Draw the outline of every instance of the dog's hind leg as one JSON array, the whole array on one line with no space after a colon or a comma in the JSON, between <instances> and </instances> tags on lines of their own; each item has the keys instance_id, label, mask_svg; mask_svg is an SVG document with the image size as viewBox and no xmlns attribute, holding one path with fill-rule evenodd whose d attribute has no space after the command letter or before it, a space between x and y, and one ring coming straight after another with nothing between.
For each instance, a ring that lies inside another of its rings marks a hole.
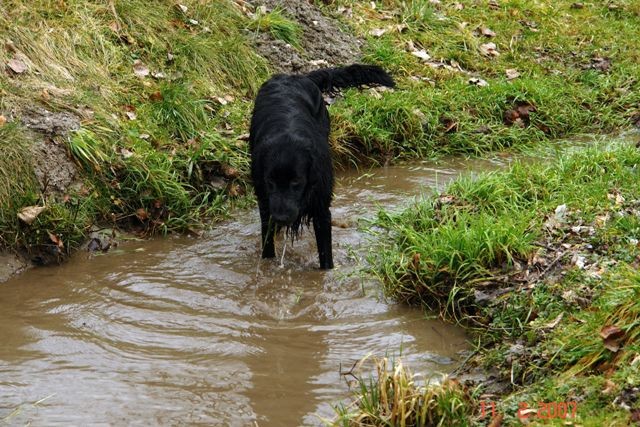
<instances>
[{"instance_id":1,"label":"dog's hind leg","mask_svg":"<svg viewBox=\"0 0 640 427\"><path fill-rule=\"evenodd\" d=\"M313 224L319 256L320 266L321 269L330 269L334 268L332 255L331 218L331 214L329 208L328 208L313 218Z\"/></svg>"},{"instance_id":2,"label":"dog's hind leg","mask_svg":"<svg viewBox=\"0 0 640 427\"><path fill-rule=\"evenodd\" d=\"M274 237L276 229L276 225L270 217L269 211L268 207L264 206L259 203L259 207L261 223L262 242L262 258L275 258Z\"/></svg>"}]
</instances>

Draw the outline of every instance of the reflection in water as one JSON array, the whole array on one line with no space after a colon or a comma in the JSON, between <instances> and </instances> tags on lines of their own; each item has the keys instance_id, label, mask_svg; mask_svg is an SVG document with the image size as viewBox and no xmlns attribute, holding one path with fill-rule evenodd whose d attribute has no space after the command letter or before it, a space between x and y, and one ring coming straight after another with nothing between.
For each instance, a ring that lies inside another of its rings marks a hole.
<instances>
[{"instance_id":1,"label":"reflection in water","mask_svg":"<svg viewBox=\"0 0 640 427\"><path fill-rule=\"evenodd\" d=\"M347 228L334 227L335 271L318 271L315 246L311 231L287 250L283 269L274 261L259 261L259 227L257 212L249 212L237 221L219 226L202 239L176 237L145 242L127 242L111 253L91 259L81 253L64 266L31 270L0 287L0 421L18 408L9 421L40 425L127 424L287 425L319 425L319 418L332 416L331 404L347 397L347 388L339 373L367 354L397 354L402 349L403 360L416 371L437 374L452 369L458 351L466 347L464 333L456 327L424 318L420 311L385 301L379 293L379 286L371 280L348 274L367 250L364 238L354 224L359 217L371 215L377 206L396 206L406 202L406 197L445 183L465 169L481 170L501 166L488 161L452 162L380 169L368 174L348 174L339 179L332 216ZM27 405L48 397L36 406Z\"/></svg>"}]
</instances>

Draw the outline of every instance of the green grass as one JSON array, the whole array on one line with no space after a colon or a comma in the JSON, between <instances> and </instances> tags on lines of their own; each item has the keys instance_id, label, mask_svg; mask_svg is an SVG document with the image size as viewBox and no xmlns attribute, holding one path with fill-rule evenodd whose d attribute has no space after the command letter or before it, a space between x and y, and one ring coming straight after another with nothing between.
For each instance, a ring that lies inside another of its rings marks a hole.
<instances>
[{"instance_id":1,"label":"green grass","mask_svg":"<svg viewBox=\"0 0 640 427\"><path fill-rule=\"evenodd\" d=\"M470 364L497 371L508 386L497 400L506 425L518 425L517 411L522 401L537 409L537 402L577 400L579 404L578 421L590 426L609 421L613 425L626 425L631 414L612 402L624 398L640 385L637 366L640 361L640 307L637 303L640 281L637 270L640 255L640 150L627 143L600 144L542 163L516 162L508 170L458 178L441 193L418 200L399 213L380 212L371 229L378 243L372 250L370 261L372 272L380 277L389 296L404 302L423 305L465 325L479 346ZM620 328L619 350L608 349L601 334L604 327ZM637 400L627 397L632 412L640 410ZM561 204L567 206L564 216L555 212ZM583 257L585 268L577 266L577 257ZM602 396L604 386L616 389Z\"/></svg>"},{"instance_id":2,"label":"green grass","mask_svg":"<svg viewBox=\"0 0 640 427\"><path fill-rule=\"evenodd\" d=\"M276 8L269 12L257 11L254 15L253 19L250 24L250 28L264 32L269 32L274 38L285 42L298 49L301 48L300 39L302 35L302 29L298 23L287 17L281 8Z\"/></svg>"},{"instance_id":3,"label":"green grass","mask_svg":"<svg viewBox=\"0 0 640 427\"><path fill-rule=\"evenodd\" d=\"M603 133L630 126L640 109L639 55L634 43L634 35L640 23L640 10L634 1L619 2L620 9L614 12L601 2L589 3L582 9L571 9L573 1L539 2L527 0L504 2L494 9L485 2L468 1L432 3L426 0L396 1L378 1L374 10L368 2L341 0L326 9L353 27L358 34L368 38L364 50L365 59L389 69L400 84L395 93L384 93L381 100L359 96L356 91L348 92L345 100L332 105L335 132L334 145L342 151L356 151L356 157L368 155L375 158L427 156L434 153L483 153L516 145L527 145L580 133ZM528 102L536 108L522 126L505 124L504 115L518 102ZM496 44L500 56L486 57L480 47L490 42ZM432 58L425 63L410 53L409 42L415 50L424 49ZM471 76L485 79L489 86L479 87L467 83ZM505 73L509 69L518 70L519 77L510 81ZM381 37L370 36L371 29L387 29ZM340 7L351 7L352 15L337 14ZM477 29L492 29L494 37L483 36ZM605 65L596 61L606 57Z\"/></svg>"}]
</instances>

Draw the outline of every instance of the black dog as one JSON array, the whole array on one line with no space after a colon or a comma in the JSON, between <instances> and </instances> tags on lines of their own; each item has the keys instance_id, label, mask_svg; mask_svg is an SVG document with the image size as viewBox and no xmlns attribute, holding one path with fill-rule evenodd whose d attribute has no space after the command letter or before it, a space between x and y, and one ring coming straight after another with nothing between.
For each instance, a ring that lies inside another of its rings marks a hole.
<instances>
[{"instance_id":1,"label":"black dog","mask_svg":"<svg viewBox=\"0 0 640 427\"><path fill-rule=\"evenodd\" d=\"M251 174L258 200L262 232L262 258L275 258L274 235L279 228L286 227L292 238L297 236L303 224L308 225L312 220L319 254L320 269L333 269L331 234L331 214L329 210L333 191L333 168L328 140L330 128L329 116L321 92L342 88L373 84L394 87L394 81L384 70L377 66L355 64L347 67L322 69L303 75L275 75L260 88L256 99L250 128Z\"/></svg>"}]
</instances>

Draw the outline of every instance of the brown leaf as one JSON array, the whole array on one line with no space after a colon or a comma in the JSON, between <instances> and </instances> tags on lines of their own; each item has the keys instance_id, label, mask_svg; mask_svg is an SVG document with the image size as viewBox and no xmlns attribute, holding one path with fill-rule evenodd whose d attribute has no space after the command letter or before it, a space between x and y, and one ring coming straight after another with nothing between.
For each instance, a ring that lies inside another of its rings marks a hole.
<instances>
[{"instance_id":1,"label":"brown leaf","mask_svg":"<svg viewBox=\"0 0 640 427\"><path fill-rule=\"evenodd\" d=\"M618 327L614 325L609 325L603 327L600 332L600 336L604 339L618 339L623 337L624 335L624 331Z\"/></svg>"},{"instance_id":2,"label":"brown leaf","mask_svg":"<svg viewBox=\"0 0 640 427\"><path fill-rule=\"evenodd\" d=\"M575 2L569 7L572 9L582 9L584 8L584 4L580 2Z\"/></svg>"},{"instance_id":3,"label":"brown leaf","mask_svg":"<svg viewBox=\"0 0 640 427\"><path fill-rule=\"evenodd\" d=\"M238 178L240 175L239 171L235 168L234 168L229 165L223 164L221 167L221 171L224 176L231 179Z\"/></svg>"},{"instance_id":4,"label":"brown leaf","mask_svg":"<svg viewBox=\"0 0 640 427\"><path fill-rule=\"evenodd\" d=\"M604 347L613 352L617 352L620 347L620 342L624 337L624 331L618 327L614 325L609 325L602 328L600 332L600 335L603 340Z\"/></svg>"},{"instance_id":5,"label":"brown leaf","mask_svg":"<svg viewBox=\"0 0 640 427\"><path fill-rule=\"evenodd\" d=\"M608 395L612 393L612 392L616 390L617 386L614 382L608 379L606 380L605 381L605 386L602 392L604 395Z\"/></svg>"},{"instance_id":6,"label":"brown leaf","mask_svg":"<svg viewBox=\"0 0 640 427\"><path fill-rule=\"evenodd\" d=\"M152 101L161 101L163 98L162 94L160 91L156 91L149 96L149 99Z\"/></svg>"},{"instance_id":7,"label":"brown leaf","mask_svg":"<svg viewBox=\"0 0 640 427\"><path fill-rule=\"evenodd\" d=\"M137 59L136 59L133 64L133 70L135 75L140 78L144 78L150 74L150 72L148 68L141 60Z\"/></svg>"},{"instance_id":8,"label":"brown leaf","mask_svg":"<svg viewBox=\"0 0 640 427\"><path fill-rule=\"evenodd\" d=\"M29 68L28 66L22 58L18 55L16 55L7 63L7 67L12 71L17 74L22 74L26 72Z\"/></svg>"},{"instance_id":9,"label":"brown leaf","mask_svg":"<svg viewBox=\"0 0 640 427\"><path fill-rule=\"evenodd\" d=\"M229 196L233 197L237 197L243 195L244 193L244 189L240 186L239 185L234 183L229 186L228 192Z\"/></svg>"},{"instance_id":10,"label":"brown leaf","mask_svg":"<svg viewBox=\"0 0 640 427\"><path fill-rule=\"evenodd\" d=\"M506 69L505 72L506 76L508 80L513 80L519 77L520 75L520 73L515 69Z\"/></svg>"},{"instance_id":11,"label":"brown leaf","mask_svg":"<svg viewBox=\"0 0 640 427\"><path fill-rule=\"evenodd\" d=\"M503 414L497 414L490 422L487 426L488 427L499 427L503 424L502 423L504 416Z\"/></svg>"},{"instance_id":12,"label":"brown leaf","mask_svg":"<svg viewBox=\"0 0 640 427\"><path fill-rule=\"evenodd\" d=\"M29 225L33 223L39 214L47 208L44 206L29 206L21 209L17 214L18 218L25 223Z\"/></svg>"},{"instance_id":13,"label":"brown leaf","mask_svg":"<svg viewBox=\"0 0 640 427\"><path fill-rule=\"evenodd\" d=\"M136 210L136 217L141 221L145 221L149 219L149 215L145 208L140 208Z\"/></svg>"},{"instance_id":14,"label":"brown leaf","mask_svg":"<svg viewBox=\"0 0 640 427\"><path fill-rule=\"evenodd\" d=\"M481 53L485 56L490 57L496 57L500 55L500 53L498 52L496 44L492 42L488 43L487 43L480 45L479 49Z\"/></svg>"},{"instance_id":15,"label":"brown leaf","mask_svg":"<svg viewBox=\"0 0 640 427\"><path fill-rule=\"evenodd\" d=\"M553 321L548 323L544 325L544 328L548 329L552 329L556 327L559 323L563 317L564 312L561 312Z\"/></svg>"},{"instance_id":16,"label":"brown leaf","mask_svg":"<svg viewBox=\"0 0 640 427\"><path fill-rule=\"evenodd\" d=\"M477 36L483 36L488 38L495 37L496 33L490 29L485 27L478 27L473 33Z\"/></svg>"},{"instance_id":17,"label":"brown leaf","mask_svg":"<svg viewBox=\"0 0 640 427\"><path fill-rule=\"evenodd\" d=\"M50 232L48 232L49 239L61 250L64 249L64 244L61 238L58 236Z\"/></svg>"},{"instance_id":18,"label":"brown leaf","mask_svg":"<svg viewBox=\"0 0 640 427\"><path fill-rule=\"evenodd\" d=\"M2 127L6 124L7 120L5 116L4 115L0 115L0 128Z\"/></svg>"}]
</instances>

